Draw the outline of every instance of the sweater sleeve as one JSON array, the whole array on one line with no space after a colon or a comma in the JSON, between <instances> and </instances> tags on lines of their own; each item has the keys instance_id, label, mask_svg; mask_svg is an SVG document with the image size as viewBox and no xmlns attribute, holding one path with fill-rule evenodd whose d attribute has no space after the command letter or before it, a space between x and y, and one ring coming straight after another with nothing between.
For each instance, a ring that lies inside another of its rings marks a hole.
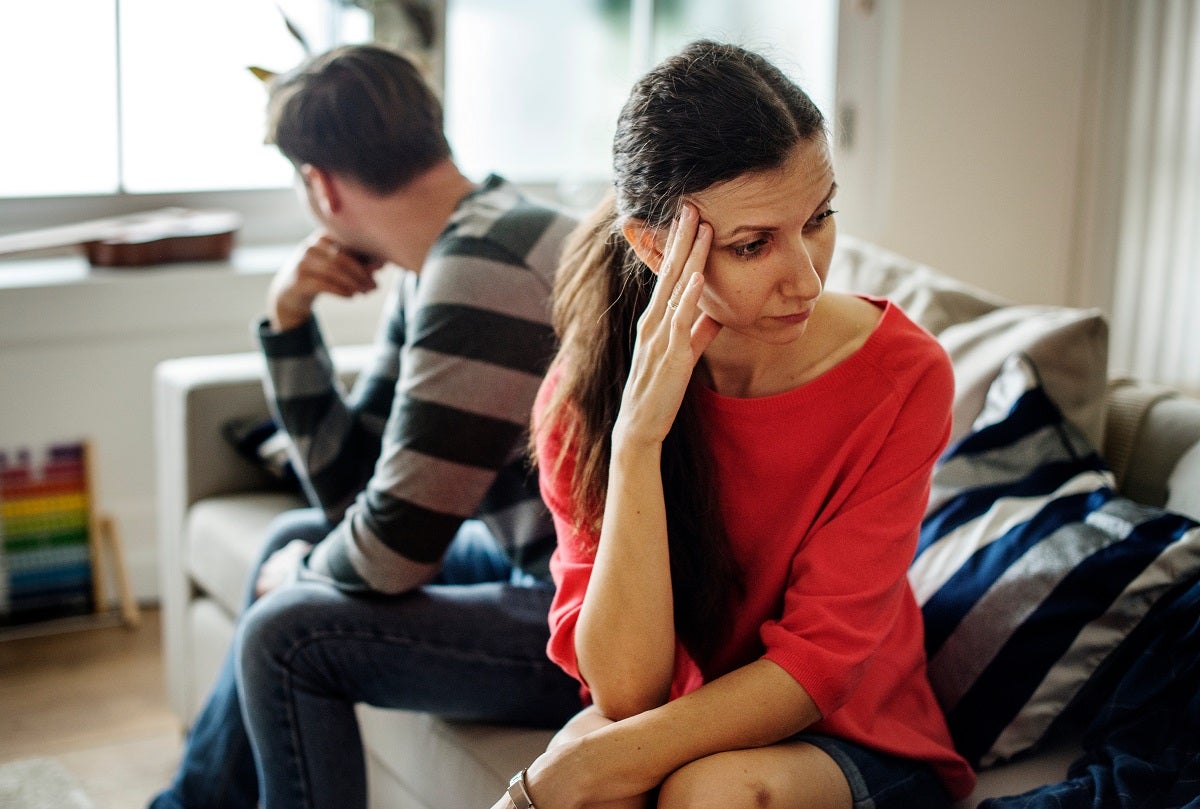
<instances>
[{"instance_id":1,"label":"sweater sleeve","mask_svg":"<svg viewBox=\"0 0 1200 809\"><path fill-rule=\"evenodd\" d=\"M290 330L274 332L265 319L258 324L257 335L267 361L266 394L275 420L289 436L293 466L310 504L322 508L331 521L336 522L369 478L378 453L391 396L372 396L372 391L390 382L366 373L349 397L339 382L317 321L312 318ZM381 353L388 353L381 342Z\"/></svg>"},{"instance_id":2,"label":"sweater sleeve","mask_svg":"<svg viewBox=\"0 0 1200 809\"><path fill-rule=\"evenodd\" d=\"M875 454L864 461L864 472L844 498L813 529L793 558L781 616L762 625L760 632L766 658L778 663L802 684L826 717L845 704L870 665L888 663L877 655L886 639L904 636L906 645L919 640L919 612L915 608L905 574L916 550L920 523L928 497L932 468L949 439L953 385L952 370L939 348L914 381L892 388L903 399Z\"/></svg>"}]
</instances>

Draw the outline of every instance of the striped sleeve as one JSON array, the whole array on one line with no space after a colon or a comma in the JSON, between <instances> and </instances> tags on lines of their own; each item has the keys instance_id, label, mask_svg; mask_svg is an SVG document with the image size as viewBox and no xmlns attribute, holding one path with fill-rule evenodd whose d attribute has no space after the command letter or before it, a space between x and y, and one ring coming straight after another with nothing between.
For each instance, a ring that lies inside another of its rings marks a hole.
<instances>
[{"instance_id":1,"label":"striped sleeve","mask_svg":"<svg viewBox=\"0 0 1200 809\"><path fill-rule=\"evenodd\" d=\"M267 361L266 393L273 415L290 437L292 462L309 503L322 508L333 523L339 520L371 475L390 405L395 373L387 357L396 355L399 348L388 344L388 330L382 332L374 368L361 376L352 394L348 396L337 378L317 321L312 319L285 332L274 332L265 320L258 325L258 337Z\"/></svg>"}]
</instances>

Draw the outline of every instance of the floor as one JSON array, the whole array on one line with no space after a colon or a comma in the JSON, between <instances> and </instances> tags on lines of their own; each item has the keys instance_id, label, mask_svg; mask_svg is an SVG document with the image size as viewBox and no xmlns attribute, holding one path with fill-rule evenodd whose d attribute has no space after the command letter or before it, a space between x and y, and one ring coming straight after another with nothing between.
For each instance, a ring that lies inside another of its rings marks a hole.
<instances>
[{"instance_id":1,"label":"floor","mask_svg":"<svg viewBox=\"0 0 1200 809\"><path fill-rule=\"evenodd\" d=\"M0 640L0 762L33 757L54 757L78 778L97 809L142 809L151 795L167 783L177 764L182 744L181 729L167 705L160 654L160 621L157 609L141 609L141 624L134 630L118 625L98 626L30 637Z\"/></svg>"}]
</instances>

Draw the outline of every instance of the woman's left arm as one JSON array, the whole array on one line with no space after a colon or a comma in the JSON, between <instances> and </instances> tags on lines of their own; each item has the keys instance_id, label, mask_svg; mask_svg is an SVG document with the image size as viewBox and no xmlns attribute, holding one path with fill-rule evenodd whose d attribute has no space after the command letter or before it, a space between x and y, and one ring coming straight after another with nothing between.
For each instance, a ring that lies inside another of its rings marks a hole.
<instances>
[{"instance_id":1,"label":"woman's left arm","mask_svg":"<svg viewBox=\"0 0 1200 809\"><path fill-rule=\"evenodd\" d=\"M790 737L821 718L815 703L793 677L771 661L761 659L735 670L686 695L654 709L614 723L576 739L553 746L530 766L527 773L528 790L538 809L572 809L643 794L657 787L669 774L685 764L718 752L769 745ZM495 807L502 809L509 804L505 797Z\"/></svg>"}]
</instances>

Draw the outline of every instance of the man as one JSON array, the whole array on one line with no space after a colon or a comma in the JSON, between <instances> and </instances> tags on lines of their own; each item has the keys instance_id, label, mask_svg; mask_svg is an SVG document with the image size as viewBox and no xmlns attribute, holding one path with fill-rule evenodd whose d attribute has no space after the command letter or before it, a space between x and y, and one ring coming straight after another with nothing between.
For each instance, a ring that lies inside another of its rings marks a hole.
<instances>
[{"instance_id":1,"label":"man","mask_svg":"<svg viewBox=\"0 0 1200 809\"><path fill-rule=\"evenodd\" d=\"M411 62L375 46L351 46L316 58L271 83L268 137L294 165L319 228L273 280L259 336L268 365L267 393L277 420L292 440L292 460L313 508L284 515L272 526L230 659L189 737L180 772L152 807L254 807L261 796L263 807L366 806L363 757L353 703L426 711L456 719L557 727L580 708L578 687L545 658L553 529L524 455L529 413L553 345L548 301L561 242L574 224L568 217L524 198L514 186L493 175L477 186L459 172L443 134L441 107ZM320 295L350 296L374 290L376 273L389 262L404 270L379 330L377 359L349 396L342 396L313 312Z\"/></svg>"}]
</instances>

